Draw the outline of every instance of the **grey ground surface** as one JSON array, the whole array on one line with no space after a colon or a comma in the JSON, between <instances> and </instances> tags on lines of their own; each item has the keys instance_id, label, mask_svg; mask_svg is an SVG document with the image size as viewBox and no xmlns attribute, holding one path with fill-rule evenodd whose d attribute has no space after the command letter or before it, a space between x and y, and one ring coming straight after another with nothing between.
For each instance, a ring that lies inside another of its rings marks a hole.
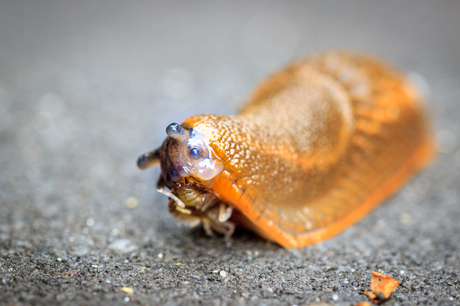
<instances>
[{"instance_id":1,"label":"grey ground surface","mask_svg":"<svg viewBox=\"0 0 460 306\"><path fill-rule=\"evenodd\" d=\"M0 1L0 303L49 304L63 303L98 304L210 304L215 305L258 304L308 304L318 302L345 305L368 300L362 292L369 288L370 272L376 270L394 277L402 282L387 304L460 304L460 297L460 1L417 1L372 1L275 2L269 1L188 2L115 1ZM435 121L441 151L436 162L365 219L329 241L303 249L287 250L244 231L238 231L229 246L218 238L207 238L201 230L178 226L167 210L167 199L154 191L159 169L141 172L135 167L136 156L161 144L167 124L198 113L231 114L237 112L246 94L266 75L295 58L329 47L355 49L379 55L412 75L426 93Z\"/></svg>"}]
</instances>

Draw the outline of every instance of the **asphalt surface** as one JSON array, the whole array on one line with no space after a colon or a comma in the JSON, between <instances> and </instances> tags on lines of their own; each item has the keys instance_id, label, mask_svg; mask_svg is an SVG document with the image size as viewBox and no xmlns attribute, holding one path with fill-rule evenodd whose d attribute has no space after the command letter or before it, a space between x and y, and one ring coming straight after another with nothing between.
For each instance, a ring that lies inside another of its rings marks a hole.
<instances>
[{"instance_id":1,"label":"asphalt surface","mask_svg":"<svg viewBox=\"0 0 460 306\"><path fill-rule=\"evenodd\" d=\"M115 1L1 1L0 6L0 304L73 304L260 305L264 304L285 305L323 303L346 305L369 300L362 292L369 288L371 271L380 271L402 282L386 305L439 304L460 304L460 17L460 1L369 1L276 2L272 1L191 2ZM229 245L219 238L207 238L201 229L191 229L177 224L167 211L167 198L154 191L159 168L142 172L135 167L136 156L161 145L166 125L199 113L235 114L247 93L269 73L296 58L327 48L350 48L379 55L409 74L422 88L434 118L440 152L437 161L366 218L336 237L320 244L302 249L287 250L245 231L238 231Z\"/></svg>"}]
</instances>

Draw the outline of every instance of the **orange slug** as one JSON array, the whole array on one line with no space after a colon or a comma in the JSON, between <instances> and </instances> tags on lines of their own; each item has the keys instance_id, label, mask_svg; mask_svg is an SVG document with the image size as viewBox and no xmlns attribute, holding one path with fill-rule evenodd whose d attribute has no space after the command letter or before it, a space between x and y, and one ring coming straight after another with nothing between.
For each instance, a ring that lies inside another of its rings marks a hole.
<instances>
[{"instance_id":1,"label":"orange slug","mask_svg":"<svg viewBox=\"0 0 460 306\"><path fill-rule=\"evenodd\" d=\"M193 225L202 224L206 234L219 233L229 237L237 226L243 226L285 247L301 247L322 241L337 234L367 214L378 204L393 193L415 173L430 162L435 154L433 135L418 91L402 75L373 57L338 51L330 51L313 56L295 63L271 76L256 88L242 112L234 116L204 115L192 116L181 124L173 123L166 128L167 137L160 148L139 157L138 166L143 169L160 162L162 173L158 182L158 191L170 196L169 209L174 216Z\"/></svg>"}]
</instances>

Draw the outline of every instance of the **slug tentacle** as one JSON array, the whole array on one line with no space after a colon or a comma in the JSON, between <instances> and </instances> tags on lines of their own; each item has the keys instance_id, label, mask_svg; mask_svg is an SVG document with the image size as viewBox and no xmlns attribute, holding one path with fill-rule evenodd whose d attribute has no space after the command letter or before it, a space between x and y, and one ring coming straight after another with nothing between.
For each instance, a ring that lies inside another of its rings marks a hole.
<instances>
[{"instance_id":1,"label":"slug tentacle","mask_svg":"<svg viewBox=\"0 0 460 306\"><path fill-rule=\"evenodd\" d=\"M158 149L151 152L146 153L140 156L137 161L137 164L139 168L144 169L160 163L160 149Z\"/></svg>"},{"instance_id":2,"label":"slug tentacle","mask_svg":"<svg viewBox=\"0 0 460 306\"><path fill-rule=\"evenodd\" d=\"M170 210L175 216L192 224L202 223L207 234L221 233L229 238L236 224L240 224L285 247L299 247L318 242L333 236L361 218L396 190L416 172L431 161L435 153L433 137L423 104L417 90L397 72L373 58L344 52L327 52L294 64L272 76L258 87L241 113L235 116L201 115L190 117L181 124L173 123L166 128L168 136L161 148L148 155L139 163L140 168L161 160L162 181L171 191L160 190L170 197Z\"/></svg>"}]
</instances>

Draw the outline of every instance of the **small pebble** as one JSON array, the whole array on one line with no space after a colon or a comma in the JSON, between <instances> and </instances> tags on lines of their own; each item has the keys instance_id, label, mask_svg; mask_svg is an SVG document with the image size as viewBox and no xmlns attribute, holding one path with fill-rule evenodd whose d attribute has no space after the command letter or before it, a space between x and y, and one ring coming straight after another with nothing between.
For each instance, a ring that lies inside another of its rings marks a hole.
<instances>
[{"instance_id":1,"label":"small pebble","mask_svg":"<svg viewBox=\"0 0 460 306\"><path fill-rule=\"evenodd\" d=\"M131 294L135 291L130 287L122 287L120 290L124 292L124 293Z\"/></svg>"},{"instance_id":2,"label":"small pebble","mask_svg":"<svg viewBox=\"0 0 460 306\"><path fill-rule=\"evenodd\" d=\"M406 224L410 223L411 219L411 215L407 213L403 213L401 214L400 214L399 218L401 223Z\"/></svg>"},{"instance_id":3,"label":"small pebble","mask_svg":"<svg viewBox=\"0 0 460 306\"><path fill-rule=\"evenodd\" d=\"M130 197L126 200L125 204L127 208L132 209L136 208L137 207L139 203L137 198L135 197Z\"/></svg>"},{"instance_id":4,"label":"small pebble","mask_svg":"<svg viewBox=\"0 0 460 306\"><path fill-rule=\"evenodd\" d=\"M94 219L90 218L89 217L86 221L87 226L92 227L95 223Z\"/></svg>"}]
</instances>

